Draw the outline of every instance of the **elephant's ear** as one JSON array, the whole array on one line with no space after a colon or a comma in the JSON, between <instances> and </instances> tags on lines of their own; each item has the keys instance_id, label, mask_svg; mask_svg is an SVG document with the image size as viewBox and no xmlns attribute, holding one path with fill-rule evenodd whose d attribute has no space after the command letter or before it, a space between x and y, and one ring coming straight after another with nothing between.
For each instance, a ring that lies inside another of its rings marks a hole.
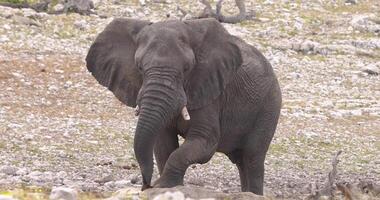
<instances>
[{"instance_id":1,"label":"elephant's ear","mask_svg":"<svg viewBox=\"0 0 380 200\"><path fill-rule=\"evenodd\" d=\"M214 100L222 93L226 86L232 79L234 77L235 73L242 63L242 58L240 50L233 40L233 35L232 37L216 19L202 19L200 20L193 20L185 21L189 28L190 35L190 42L196 57L196 64L185 84L185 89L187 96L189 109L197 109L209 104Z\"/></svg>"},{"instance_id":2,"label":"elephant's ear","mask_svg":"<svg viewBox=\"0 0 380 200\"><path fill-rule=\"evenodd\" d=\"M90 48L86 58L87 68L101 85L106 87L122 102L129 106L134 107L136 106L136 99L142 83L142 78L138 70L135 65L135 52L137 48L135 38L141 29L151 22L128 19L115 19L100 33Z\"/></svg>"}]
</instances>

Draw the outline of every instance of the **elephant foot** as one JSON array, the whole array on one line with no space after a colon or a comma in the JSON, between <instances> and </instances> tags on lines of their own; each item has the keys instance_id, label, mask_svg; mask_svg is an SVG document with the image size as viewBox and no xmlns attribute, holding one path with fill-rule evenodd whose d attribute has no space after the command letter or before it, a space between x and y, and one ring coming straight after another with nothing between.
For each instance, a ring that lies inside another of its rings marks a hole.
<instances>
[{"instance_id":1,"label":"elephant foot","mask_svg":"<svg viewBox=\"0 0 380 200\"><path fill-rule=\"evenodd\" d=\"M176 186L183 185L183 179L179 178L166 178L162 176L158 179L158 181L157 179L153 185L154 188L171 188Z\"/></svg>"},{"instance_id":2,"label":"elephant foot","mask_svg":"<svg viewBox=\"0 0 380 200\"><path fill-rule=\"evenodd\" d=\"M148 184L144 184L141 189L141 191L143 191L147 189L152 188L152 186Z\"/></svg>"}]
</instances>

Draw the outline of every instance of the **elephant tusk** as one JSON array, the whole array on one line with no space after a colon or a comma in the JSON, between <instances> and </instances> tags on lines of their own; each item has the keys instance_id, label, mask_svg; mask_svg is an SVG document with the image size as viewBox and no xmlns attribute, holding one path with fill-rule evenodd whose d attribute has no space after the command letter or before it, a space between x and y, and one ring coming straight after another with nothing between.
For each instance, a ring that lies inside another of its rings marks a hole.
<instances>
[{"instance_id":1,"label":"elephant tusk","mask_svg":"<svg viewBox=\"0 0 380 200\"><path fill-rule=\"evenodd\" d=\"M134 110L135 114L135 116L138 116L140 111L139 106L137 105Z\"/></svg>"},{"instance_id":2,"label":"elephant tusk","mask_svg":"<svg viewBox=\"0 0 380 200\"><path fill-rule=\"evenodd\" d=\"M185 120L187 121L190 120L190 116L188 111L186 107L187 106L184 106L181 112L182 116L184 119Z\"/></svg>"}]
</instances>

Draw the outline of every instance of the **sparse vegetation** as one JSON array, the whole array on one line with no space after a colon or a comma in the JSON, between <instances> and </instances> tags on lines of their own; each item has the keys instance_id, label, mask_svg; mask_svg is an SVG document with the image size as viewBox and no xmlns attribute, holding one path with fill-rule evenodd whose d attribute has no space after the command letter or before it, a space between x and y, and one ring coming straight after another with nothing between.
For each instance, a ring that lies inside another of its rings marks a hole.
<instances>
[{"instance_id":1,"label":"sparse vegetation","mask_svg":"<svg viewBox=\"0 0 380 200\"><path fill-rule=\"evenodd\" d=\"M85 192L79 193L82 199L95 199L110 196L113 191L129 186L138 188L140 183L139 171L133 152L133 137L136 120L131 109L124 106L94 80L86 70L84 58L90 45L96 36L113 17L129 17L153 21L166 20L168 12L174 18L180 16L174 3L157 3L149 0L144 7L137 1L120 1L106 0L96 5L96 11L99 15L82 16L77 14L61 15L48 15L44 13L35 13L27 9L0 8L0 170L5 166L16 167L9 175L0 171L0 195L13 196L20 199L47 199L52 185L74 186ZM353 19L358 15L379 18L380 5L377 0L364 0L354 5L346 5L343 0L335 1L261 1L246 2L247 9L257 11L254 21L245 21L234 25L224 24L229 31L259 48L273 65L280 82L284 98L280 122L266 160L265 187L276 197L282 199L294 199L306 197L313 189L309 184L322 187L331 168L331 159L337 151L342 150L337 167L336 181L356 184L359 179L379 183L380 159L379 155L380 145L379 75L366 73L380 67L379 58L380 53L379 32L368 30L368 26L354 26ZM240 192L238 171L225 155L217 154L208 164L192 166L187 172L185 184L229 192ZM182 8L195 13L204 7L200 4L189 4L188 0L175 1ZM232 0L224 2L223 9L236 14L235 4ZM306 41L316 42L314 48L300 47ZM25 19L37 21L39 25L25 24ZM327 50L325 54L314 51L315 47ZM359 21L373 25L375 30L377 21ZM14 1L11 3L21 3L25 1Z\"/></svg>"}]
</instances>

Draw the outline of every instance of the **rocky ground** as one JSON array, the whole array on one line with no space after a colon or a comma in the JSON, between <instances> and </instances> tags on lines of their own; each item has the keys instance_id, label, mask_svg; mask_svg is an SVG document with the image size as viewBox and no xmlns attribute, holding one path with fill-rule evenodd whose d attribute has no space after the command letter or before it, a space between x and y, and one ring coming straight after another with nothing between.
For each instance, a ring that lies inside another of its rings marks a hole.
<instances>
[{"instance_id":1,"label":"rocky ground","mask_svg":"<svg viewBox=\"0 0 380 200\"><path fill-rule=\"evenodd\" d=\"M84 59L91 43L99 32L115 17L130 17L156 21L179 17L180 13L176 9L177 4L195 16L197 11L202 9L202 5L188 1L146 1L143 7L139 1L111 0L95 1L95 14L85 16L77 14L61 15L49 15L45 13L37 13L29 9L14 9L0 6L0 192L32 186L46 192L57 185L71 187L81 192L90 192L94 197L107 197L112 192L125 187L138 187L141 179L132 148L133 137L136 120L132 109L123 105L87 72ZM240 37L261 50L270 61L278 76L283 92L283 109L276 134L267 157L265 186L268 194L277 198L302 198L311 193L314 187L324 183L331 168L331 159L338 150L344 151L339 158L337 182L349 182L355 185L360 180L380 184L380 2L376 0L360 0L354 5L341 0L336 1L324 0L289 1L258 0L253 2L247 1L247 9L256 12L256 19L236 24L224 24L229 32ZM236 192L240 190L237 170L224 155L218 154L206 165L194 165L187 171L185 184L198 186L224 192ZM232 14L237 11L232 0L224 2L223 12Z\"/></svg>"}]
</instances>

